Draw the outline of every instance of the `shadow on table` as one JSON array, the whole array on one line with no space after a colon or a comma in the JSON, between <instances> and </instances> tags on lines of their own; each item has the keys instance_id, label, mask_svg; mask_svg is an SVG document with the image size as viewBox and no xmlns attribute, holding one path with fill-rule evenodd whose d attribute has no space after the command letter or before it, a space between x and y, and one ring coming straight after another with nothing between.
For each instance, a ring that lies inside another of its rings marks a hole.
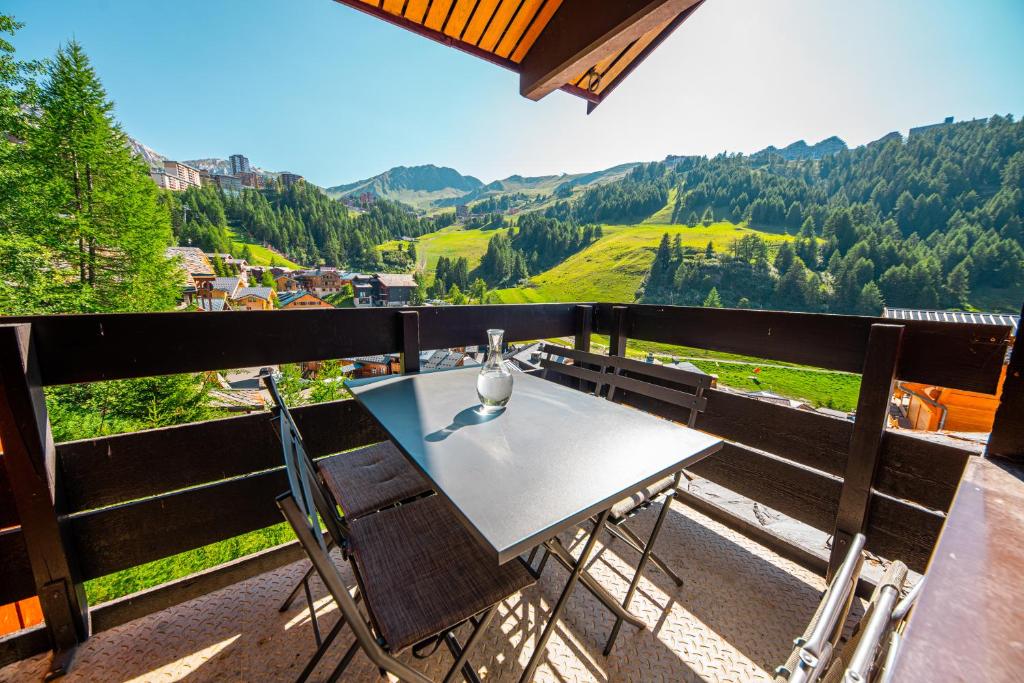
<instances>
[{"instance_id":1,"label":"shadow on table","mask_svg":"<svg viewBox=\"0 0 1024 683\"><path fill-rule=\"evenodd\" d=\"M491 412L484 412L481 407L478 405L464 409L456 414L449 425L441 429L426 435L425 440L431 442L437 442L442 441L456 431L463 428L483 424L496 418L504 412L504 408Z\"/></svg>"}]
</instances>

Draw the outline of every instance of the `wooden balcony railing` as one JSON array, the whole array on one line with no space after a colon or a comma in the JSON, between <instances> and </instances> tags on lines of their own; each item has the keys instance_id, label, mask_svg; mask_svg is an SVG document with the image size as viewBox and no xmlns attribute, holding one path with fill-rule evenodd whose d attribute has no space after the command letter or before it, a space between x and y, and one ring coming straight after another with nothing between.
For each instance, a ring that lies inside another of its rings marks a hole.
<instances>
[{"instance_id":1,"label":"wooden balcony railing","mask_svg":"<svg viewBox=\"0 0 1024 683\"><path fill-rule=\"evenodd\" d=\"M994 393L1007 351L1009 328L881 319L866 317L610 304L547 304L397 309L83 315L0 318L0 440L4 446L0 482L0 605L39 594L47 625L0 640L0 664L50 647L65 654L92 631L103 630L297 559L295 545L282 546L179 581L90 608L86 605L81 582L281 522L273 497L287 487L269 412L55 445L50 441L42 390L44 386L400 352L409 371L417 370L418 350L484 343L487 327L504 327L509 342L572 336L578 348L588 348L591 333L610 335L612 353L623 353L627 338L691 346L864 374L856 422L784 407L713 389L697 427L728 439L727 448L694 468L694 473L837 537L838 554L845 536L865 529L868 549L924 571L971 452L885 429L885 408L892 378ZM315 457L381 441L386 437L354 401L339 401L296 409L295 416ZM824 574L828 562L695 498L695 505ZM670 418L674 407L649 400L636 406Z\"/></svg>"}]
</instances>

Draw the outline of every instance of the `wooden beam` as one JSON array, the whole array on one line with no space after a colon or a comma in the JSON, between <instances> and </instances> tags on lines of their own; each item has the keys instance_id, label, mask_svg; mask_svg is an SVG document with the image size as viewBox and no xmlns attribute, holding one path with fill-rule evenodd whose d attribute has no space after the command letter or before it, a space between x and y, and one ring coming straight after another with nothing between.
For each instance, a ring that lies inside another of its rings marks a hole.
<instances>
[{"instance_id":1,"label":"wooden beam","mask_svg":"<svg viewBox=\"0 0 1024 683\"><path fill-rule=\"evenodd\" d=\"M833 544L827 577L829 581L845 557L853 536L866 530L873 485L880 460L882 441L885 433L892 390L900 357L904 326L898 325L874 324L870 332L855 420L835 524Z\"/></svg>"},{"instance_id":2,"label":"wooden beam","mask_svg":"<svg viewBox=\"0 0 1024 683\"><path fill-rule=\"evenodd\" d=\"M31 323L44 385L67 384L340 358L402 351L400 308L364 308L259 311L226 311L216 315L200 312L136 313L0 317L0 323ZM486 328L504 328L506 341L525 341L575 334L575 304L528 304L514 305L419 307L421 349L435 349L486 343ZM196 344L197 339L246 339L246 344Z\"/></svg>"},{"instance_id":3,"label":"wooden beam","mask_svg":"<svg viewBox=\"0 0 1024 683\"><path fill-rule=\"evenodd\" d=\"M0 325L0 438L4 453L4 463L13 493L36 588L55 654L51 672L59 674L66 670L77 645L88 637L87 602L76 562L58 519L55 494L58 476L54 445L47 416L37 357L33 343L32 326L28 324Z\"/></svg>"},{"instance_id":4,"label":"wooden beam","mask_svg":"<svg viewBox=\"0 0 1024 683\"><path fill-rule=\"evenodd\" d=\"M293 541L263 550L164 584L115 599L92 608L91 619L94 632L101 632L149 614L157 612L272 570L303 558L304 554L299 541Z\"/></svg>"},{"instance_id":5,"label":"wooden beam","mask_svg":"<svg viewBox=\"0 0 1024 683\"><path fill-rule=\"evenodd\" d=\"M891 318L771 311L629 304L629 337L636 339L746 355L856 373L861 372L871 325L892 323ZM903 341L904 350L897 373L899 379L994 394L1004 365L1010 330L1009 326L899 320L906 330ZM601 303L596 305L596 334L610 334L611 308L621 304Z\"/></svg>"},{"instance_id":6,"label":"wooden beam","mask_svg":"<svg viewBox=\"0 0 1024 683\"><path fill-rule=\"evenodd\" d=\"M574 349L586 352L590 351L592 328L593 330L593 306L589 305L578 305L576 308L576 331L574 341Z\"/></svg>"},{"instance_id":7,"label":"wooden beam","mask_svg":"<svg viewBox=\"0 0 1024 683\"><path fill-rule=\"evenodd\" d=\"M400 320L402 328L401 335L402 342L401 365L403 374L420 372L419 354L420 346L419 323L419 314L415 311L402 311Z\"/></svg>"},{"instance_id":8,"label":"wooden beam","mask_svg":"<svg viewBox=\"0 0 1024 683\"><path fill-rule=\"evenodd\" d=\"M603 88L596 101L589 101L587 107L587 115L591 114L615 89L623 81L680 26L684 22L703 4L704 0L699 0L678 15L672 22L661 31L657 37L642 50L640 54L633 58L615 78Z\"/></svg>"},{"instance_id":9,"label":"wooden beam","mask_svg":"<svg viewBox=\"0 0 1024 683\"><path fill-rule=\"evenodd\" d=\"M118 504L279 467L282 463L279 429L271 412L261 413L58 444L57 454L63 479L64 513L71 514ZM372 417L355 400L342 400L295 408L291 411L310 455L316 458L386 440L387 436Z\"/></svg>"},{"instance_id":10,"label":"wooden beam","mask_svg":"<svg viewBox=\"0 0 1024 683\"><path fill-rule=\"evenodd\" d=\"M644 34L670 21L695 4L698 0L564 0L520 64L520 91L523 96L536 101L567 83L603 59L616 53Z\"/></svg>"},{"instance_id":11,"label":"wooden beam","mask_svg":"<svg viewBox=\"0 0 1024 683\"><path fill-rule=\"evenodd\" d=\"M629 309L625 306L613 306L611 309L611 321L609 331L609 349L608 354L616 356L625 357L626 353L626 345L629 333Z\"/></svg>"},{"instance_id":12,"label":"wooden beam","mask_svg":"<svg viewBox=\"0 0 1024 683\"><path fill-rule=\"evenodd\" d=\"M988 442L986 456L1005 459L1018 463L1024 463L1024 343L1021 339L1021 330L1017 335L1003 385L1000 404L997 410L992 432ZM1024 322L1024 306L1022 306L1021 318Z\"/></svg>"}]
</instances>

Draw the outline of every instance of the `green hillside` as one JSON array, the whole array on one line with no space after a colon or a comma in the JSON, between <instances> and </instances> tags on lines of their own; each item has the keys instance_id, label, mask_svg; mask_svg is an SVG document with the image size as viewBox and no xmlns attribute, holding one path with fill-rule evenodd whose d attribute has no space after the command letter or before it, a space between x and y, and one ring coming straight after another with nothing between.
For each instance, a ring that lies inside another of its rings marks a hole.
<instances>
[{"instance_id":1,"label":"green hillside","mask_svg":"<svg viewBox=\"0 0 1024 683\"><path fill-rule=\"evenodd\" d=\"M524 303L550 301L613 301L632 302L649 269L662 235L667 232L671 238L679 234L685 247L704 248L710 240L718 251L728 250L734 241L748 234L757 234L774 246L793 238L787 236L762 232L728 222L720 222L705 226L659 225L605 226L603 238L544 273L531 277L529 287L500 289L493 292L493 297L501 303Z\"/></svg>"},{"instance_id":2,"label":"green hillside","mask_svg":"<svg viewBox=\"0 0 1024 683\"><path fill-rule=\"evenodd\" d=\"M415 244L417 253L418 267L430 273L435 269L438 259L443 256L452 259L464 256L468 259L470 269L476 268L487 249L488 242L494 235L507 233L507 228L466 230L458 226L452 226L442 230L419 237ZM391 251L399 248L400 241L389 241L377 247L382 251Z\"/></svg>"},{"instance_id":3,"label":"green hillside","mask_svg":"<svg viewBox=\"0 0 1024 683\"><path fill-rule=\"evenodd\" d=\"M228 229L228 233L231 239L232 251L240 253L243 248L247 245L252 256L251 263L257 266L279 266L292 269L302 269L302 266L268 249L257 243L238 238L234 231Z\"/></svg>"}]
</instances>

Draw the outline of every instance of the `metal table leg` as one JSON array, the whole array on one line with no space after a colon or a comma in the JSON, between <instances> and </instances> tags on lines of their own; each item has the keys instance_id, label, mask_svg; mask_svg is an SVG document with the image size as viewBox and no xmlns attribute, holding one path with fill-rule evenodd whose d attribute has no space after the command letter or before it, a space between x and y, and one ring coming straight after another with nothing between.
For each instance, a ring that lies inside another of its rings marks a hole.
<instances>
[{"instance_id":1,"label":"metal table leg","mask_svg":"<svg viewBox=\"0 0 1024 683\"><path fill-rule=\"evenodd\" d=\"M623 620L640 629L646 628L646 624L637 617L628 611L596 580L584 570L580 577L580 582L620 620ZM569 571L573 570L576 562L556 537L545 545L551 549L551 555Z\"/></svg>"},{"instance_id":2,"label":"metal table leg","mask_svg":"<svg viewBox=\"0 0 1024 683\"><path fill-rule=\"evenodd\" d=\"M520 683L527 683L531 680L540 661L545 655L546 645L568 600L569 595L582 574L587 561L597 540L598 535L610 513L610 509L602 512L579 558L570 574L569 578L558 600L549 617L548 621L537 642L535 650L520 678Z\"/></svg>"}]
</instances>

